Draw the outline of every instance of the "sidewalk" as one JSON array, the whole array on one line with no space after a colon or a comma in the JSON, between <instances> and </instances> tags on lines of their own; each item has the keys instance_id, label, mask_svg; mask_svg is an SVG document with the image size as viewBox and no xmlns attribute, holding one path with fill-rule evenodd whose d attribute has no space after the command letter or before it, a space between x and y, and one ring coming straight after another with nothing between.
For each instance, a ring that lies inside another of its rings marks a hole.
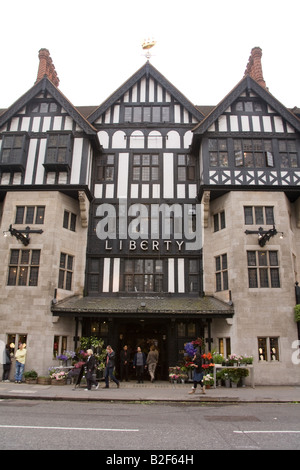
<instances>
[{"instance_id":1,"label":"sidewalk","mask_svg":"<svg viewBox=\"0 0 300 470\"><path fill-rule=\"evenodd\" d=\"M146 382L143 384L136 384L134 380L127 383L120 383L120 389L113 382L108 390L103 388L104 383L100 382L98 390L85 391L85 387L83 384L78 388L74 389L74 385L43 385L15 384L14 382L6 383L0 383L0 399L62 400L69 401L93 401L126 402L171 402L200 403L198 402L210 403L215 402L220 403L224 402L229 403L257 403L261 402L266 403L277 403L300 402L300 386L257 386L254 388L249 387L227 388L223 387L211 388L207 390L205 395L201 394L199 386L195 394L190 395L191 384L171 384L165 381L159 381L153 384Z\"/></svg>"}]
</instances>

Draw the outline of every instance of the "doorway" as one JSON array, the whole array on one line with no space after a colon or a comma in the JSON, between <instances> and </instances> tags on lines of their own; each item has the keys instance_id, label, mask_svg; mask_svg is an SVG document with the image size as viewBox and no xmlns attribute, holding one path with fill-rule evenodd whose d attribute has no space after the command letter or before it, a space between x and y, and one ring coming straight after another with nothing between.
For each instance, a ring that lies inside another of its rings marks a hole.
<instances>
[{"instance_id":1,"label":"doorway","mask_svg":"<svg viewBox=\"0 0 300 470\"><path fill-rule=\"evenodd\" d=\"M159 359L155 374L158 381L159 380L168 380L168 368L167 345L167 327L161 322L145 320L138 320L133 322L120 322L118 326L118 348L119 354L126 344L128 347L130 364L129 369L130 378L135 380L135 371L132 366L134 355L138 346L140 346L143 353L147 355L150 349L150 346L154 345L159 353ZM150 376L146 372L145 377L146 380L150 380ZM117 370L119 370L119 361L116 362Z\"/></svg>"}]
</instances>

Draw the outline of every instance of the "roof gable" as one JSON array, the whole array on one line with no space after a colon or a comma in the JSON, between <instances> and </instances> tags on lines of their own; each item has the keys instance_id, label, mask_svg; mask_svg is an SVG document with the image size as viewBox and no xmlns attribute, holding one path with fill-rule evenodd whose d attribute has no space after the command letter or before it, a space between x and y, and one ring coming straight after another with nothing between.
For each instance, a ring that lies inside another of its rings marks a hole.
<instances>
[{"instance_id":1,"label":"roof gable","mask_svg":"<svg viewBox=\"0 0 300 470\"><path fill-rule=\"evenodd\" d=\"M148 62L142 67L122 85L103 103L93 112L92 112L88 118L89 122L94 123L112 106L134 87L143 77L152 78L164 90L188 111L192 115L195 120L200 121L204 118L204 115L175 87L154 67ZM147 103L147 100L143 101Z\"/></svg>"},{"instance_id":2,"label":"roof gable","mask_svg":"<svg viewBox=\"0 0 300 470\"><path fill-rule=\"evenodd\" d=\"M300 131L300 120L274 97L269 91L261 86L249 76L247 76L242 79L230 93L215 107L212 110L199 124L194 127L193 132L195 135L200 134L204 134L220 117L245 91L250 91L256 94L260 98L276 112L280 115L292 126L298 131Z\"/></svg>"},{"instance_id":3,"label":"roof gable","mask_svg":"<svg viewBox=\"0 0 300 470\"><path fill-rule=\"evenodd\" d=\"M93 127L78 111L71 103L46 76L37 83L28 91L6 110L0 116L0 128L10 119L21 110L26 105L33 99L42 93L48 92L64 109L69 115L83 131L87 134L92 135L96 135L96 131Z\"/></svg>"}]
</instances>

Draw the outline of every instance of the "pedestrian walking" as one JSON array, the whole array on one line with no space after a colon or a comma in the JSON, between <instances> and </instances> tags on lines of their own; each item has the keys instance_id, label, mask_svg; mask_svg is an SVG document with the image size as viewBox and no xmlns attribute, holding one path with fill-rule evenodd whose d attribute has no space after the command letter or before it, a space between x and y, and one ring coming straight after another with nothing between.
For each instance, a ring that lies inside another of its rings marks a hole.
<instances>
[{"instance_id":1,"label":"pedestrian walking","mask_svg":"<svg viewBox=\"0 0 300 470\"><path fill-rule=\"evenodd\" d=\"M21 383L25 367L26 355L27 352L25 344L20 343L19 345L19 349L17 351L15 355L16 362L15 379L15 383Z\"/></svg>"},{"instance_id":2,"label":"pedestrian walking","mask_svg":"<svg viewBox=\"0 0 300 470\"><path fill-rule=\"evenodd\" d=\"M106 349L107 354L106 357L105 363L106 367L105 372L105 384L106 384L104 388L109 388L109 378L115 382L118 388L119 388L120 384L119 382L113 374L115 365L115 353L110 345L108 345Z\"/></svg>"},{"instance_id":3,"label":"pedestrian walking","mask_svg":"<svg viewBox=\"0 0 300 470\"><path fill-rule=\"evenodd\" d=\"M133 364L133 368L136 369L137 383L143 383L143 377L144 371L146 367L146 357L145 353L142 352L140 347L137 347L137 351L134 357Z\"/></svg>"},{"instance_id":4,"label":"pedestrian walking","mask_svg":"<svg viewBox=\"0 0 300 470\"><path fill-rule=\"evenodd\" d=\"M152 345L148 354L147 357L146 363L148 367L148 371L150 375L151 384L152 382L153 384L155 377L155 371L157 366L159 355L159 354L154 345Z\"/></svg>"},{"instance_id":5,"label":"pedestrian walking","mask_svg":"<svg viewBox=\"0 0 300 470\"><path fill-rule=\"evenodd\" d=\"M91 390L92 385L96 386L96 390L98 389L99 385L96 381L93 375L95 373L96 367L96 359L91 348L87 350L88 358L86 364L86 377L87 387L85 391Z\"/></svg>"},{"instance_id":6,"label":"pedestrian walking","mask_svg":"<svg viewBox=\"0 0 300 470\"><path fill-rule=\"evenodd\" d=\"M203 376L204 374L202 370L202 358L200 353L196 353L193 358L194 367L193 376L193 385L192 390L188 394L192 394L196 392L197 384L200 383L202 393L205 394L205 387L203 383Z\"/></svg>"},{"instance_id":7,"label":"pedestrian walking","mask_svg":"<svg viewBox=\"0 0 300 470\"><path fill-rule=\"evenodd\" d=\"M126 382L128 382L129 362L129 354L127 345L124 345L120 355L120 377L121 383L125 377Z\"/></svg>"},{"instance_id":8,"label":"pedestrian walking","mask_svg":"<svg viewBox=\"0 0 300 470\"><path fill-rule=\"evenodd\" d=\"M7 344L3 352L3 369L2 382L10 382L9 377L11 366L11 365L10 346Z\"/></svg>"}]
</instances>

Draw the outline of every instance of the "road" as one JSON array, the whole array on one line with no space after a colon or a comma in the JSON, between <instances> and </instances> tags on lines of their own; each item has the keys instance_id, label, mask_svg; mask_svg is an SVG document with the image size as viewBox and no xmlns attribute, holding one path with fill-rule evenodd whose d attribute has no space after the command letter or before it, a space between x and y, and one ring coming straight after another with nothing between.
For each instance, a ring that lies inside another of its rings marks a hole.
<instances>
[{"instance_id":1,"label":"road","mask_svg":"<svg viewBox=\"0 0 300 470\"><path fill-rule=\"evenodd\" d=\"M196 404L118 403L104 403L21 400L6 399L0 401L0 450L75 450L82 449L116 451L132 451L133 456L138 450L165 451L172 450L183 451L187 456L191 451L208 450L300 450L300 404L218 404L206 405Z\"/></svg>"}]
</instances>

